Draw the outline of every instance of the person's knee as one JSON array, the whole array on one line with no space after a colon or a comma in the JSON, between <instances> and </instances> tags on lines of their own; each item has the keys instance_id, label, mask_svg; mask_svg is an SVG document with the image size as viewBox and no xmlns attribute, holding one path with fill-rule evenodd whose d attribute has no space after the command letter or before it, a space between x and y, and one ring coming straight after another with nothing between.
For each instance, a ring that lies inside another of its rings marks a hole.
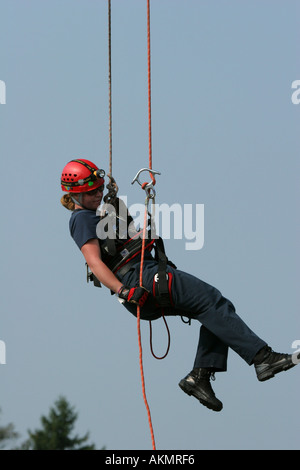
<instances>
[{"instance_id":1,"label":"person's knee","mask_svg":"<svg viewBox=\"0 0 300 470\"><path fill-rule=\"evenodd\" d=\"M232 302L228 299L221 295L221 297L217 300L216 304L216 308L222 308L227 307L229 309L233 311L235 311L235 308Z\"/></svg>"}]
</instances>

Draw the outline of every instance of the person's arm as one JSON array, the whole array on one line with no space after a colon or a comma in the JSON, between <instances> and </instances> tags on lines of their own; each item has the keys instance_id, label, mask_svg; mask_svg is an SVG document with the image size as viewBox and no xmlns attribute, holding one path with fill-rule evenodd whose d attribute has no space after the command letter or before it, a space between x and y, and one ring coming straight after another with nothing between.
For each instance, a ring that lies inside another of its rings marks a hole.
<instances>
[{"instance_id":1,"label":"person's arm","mask_svg":"<svg viewBox=\"0 0 300 470\"><path fill-rule=\"evenodd\" d=\"M143 287L133 287L131 288L123 285L101 259L101 253L98 240L96 239L91 239L80 248L88 265L92 272L102 284L112 291L118 294L118 297L124 301L143 306L147 299L148 295L148 291Z\"/></svg>"},{"instance_id":2,"label":"person's arm","mask_svg":"<svg viewBox=\"0 0 300 470\"><path fill-rule=\"evenodd\" d=\"M103 262L101 259L101 254L98 239L91 239L83 245L81 249L83 255L88 265L92 272L103 285L117 294L119 290L123 285L112 272Z\"/></svg>"}]
</instances>

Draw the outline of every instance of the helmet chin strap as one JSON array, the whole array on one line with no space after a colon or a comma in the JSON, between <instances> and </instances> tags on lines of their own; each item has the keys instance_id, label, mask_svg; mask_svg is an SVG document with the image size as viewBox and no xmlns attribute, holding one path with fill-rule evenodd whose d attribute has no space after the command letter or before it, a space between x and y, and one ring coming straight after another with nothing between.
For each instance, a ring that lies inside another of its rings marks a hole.
<instances>
[{"instance_id":1,"label":"helmet chin strap","mask_svg":"<svg viewBox=\"0 0 300 470\"><path fill-rule=\"evenodd\" d=\"M83 205L82 200L82 194L78 194L78 199L77 199L73 196L71 196L72 201L76 204L80 206L84 209L88 209Z\"/></svg>"}]
</instances>

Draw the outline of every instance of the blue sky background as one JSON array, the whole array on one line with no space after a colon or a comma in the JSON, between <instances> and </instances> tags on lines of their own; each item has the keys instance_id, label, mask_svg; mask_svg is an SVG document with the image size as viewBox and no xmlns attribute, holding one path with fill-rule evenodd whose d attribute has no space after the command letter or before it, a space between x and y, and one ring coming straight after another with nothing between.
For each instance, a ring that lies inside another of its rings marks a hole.
<instances>
[{"instance_id":1,"label":"blue sky background","mask_svg":"<svg viewBox=\"0 0 300 470\"><path fill-rule=\"evenodd\" d=\"M108 170L108 75L107 2L103 0L0 0L0 79L6 82L6 104L0 106L0 140L2 177L0 339L6 343L6 364L0 365L0 387L1 425L12 421L24 441L29 429L35 429L59 395L64 395L79 413L76 430L80 435L90 430L90 440L109 449L151 449L151 439L141 390L136 321L108 292L86 284L84 260L68 233L69 214L60 204L60 174L66 162L77 157L86 157ZM238 314L277 351L293 353L292 343L299 339L299 105L293 105L291 83L300 78L299 50L300 2L276 0L151 0L153 168L161 172L157 180L157 203L205 204L205 244L200 251L185 251L186 240L166 240L166 250L177 266L218 287L235 304ZM184 325L178 317L167 320L171 333L171 350L164 361L157 361L150 354L148 322L142 324L145 382L158 449L299 449L299 370L294 369L265 383L258 383L254 370L231 350L227 373L218 374L213 386L224 407L222 413L214 413L183 393L177 384L192 368L198 340L199 324ZM144 202L144 195L138 186L130 184L137 171L148 163L146 0L112 0L113 154L113 173L129 204ZM167 342L165 327L160 320L153 324L155 352L163 355Z\"/></svg>"}]
</instances>

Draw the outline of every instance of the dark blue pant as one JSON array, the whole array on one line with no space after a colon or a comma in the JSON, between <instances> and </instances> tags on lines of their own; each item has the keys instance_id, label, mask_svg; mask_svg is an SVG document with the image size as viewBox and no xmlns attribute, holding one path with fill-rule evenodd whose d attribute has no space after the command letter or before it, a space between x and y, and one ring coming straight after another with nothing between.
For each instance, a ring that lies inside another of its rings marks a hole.
<instances>
[{"instance_id":1,"label":"dark blue pant","mask_svg":"<svg viewBox=\"0 0 300 470\"><path fill-rule=\"evenodd\" d=\"M233 304L220 293L217 289L189 274L168 266L167 271L172 274L171 296L175 307L164 314L168 315L183 315L189 318L198 320L201 324L199 340L194 367L210 368L216 371L226 371L227 365L228 348L233 349L238 354L250 365L255 355L266 343L251 330L236 313ZM161 317L162 309L156 306L154 297L150 296L141 311L141 320L154 320ZM157 271L157 262L153 260L144 260L143 286L151 292L153 288L153 279ZM133 287L139 285L139 275L140 265L138 262L121 280L125 285ZM125 302L125 306L132 314L136 315L136 306Z\"/></svg>"}]
</instances>

